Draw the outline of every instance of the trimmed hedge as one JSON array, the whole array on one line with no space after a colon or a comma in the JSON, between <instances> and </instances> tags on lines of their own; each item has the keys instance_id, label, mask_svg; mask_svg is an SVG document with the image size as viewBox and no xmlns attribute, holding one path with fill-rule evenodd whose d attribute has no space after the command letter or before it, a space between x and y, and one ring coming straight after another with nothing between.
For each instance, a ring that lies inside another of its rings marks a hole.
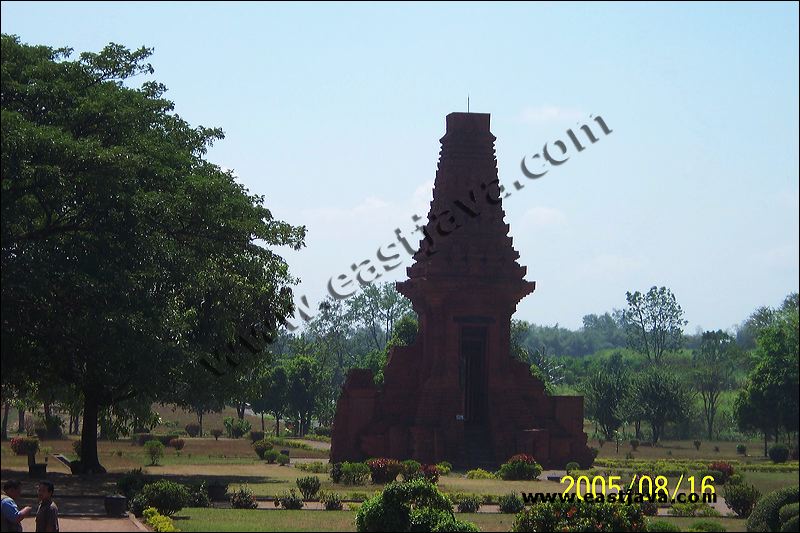
<instances>
[{"instance_id":1,"label":"trimmed hedge","mask_svg":"<svg viewBox=\"0 0 800 533\"><path fill-rule=\"evenodd\" d=\"M788 487L771 492L762 497L756 504L752 512L747 520L747 532L773 532L780 531L782 526L779 513L781 508L788 504L800 502L798 485L793 487Z\"/></svg>"}]
</instances>

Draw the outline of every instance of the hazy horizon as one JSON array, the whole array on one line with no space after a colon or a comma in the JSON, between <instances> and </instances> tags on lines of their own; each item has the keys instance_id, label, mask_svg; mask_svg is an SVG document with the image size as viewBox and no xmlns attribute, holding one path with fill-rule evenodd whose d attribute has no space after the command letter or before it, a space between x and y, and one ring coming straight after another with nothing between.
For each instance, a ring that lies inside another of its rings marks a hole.
<instances>
[{"instance_id":1,"label":"hazy horizon","mask_svg":"<svg viewBox=\"0 0 800 533\"><path fill-rule=\"evenodd\" d=\"M717 4L350 4L160 3L2 3L2 32L18 35L23 42L86 51L97 51L110 42L153 48L154 76L136 78L137 84L153 78L165 84L179 114L193 125L222 126L227 137L209 150L208 159L234 172L251 193L263 195L275 217L308 227L307 247L298 252L281 250L302 284L294 290L314 307L327 293L327 281L395 239L395 227L410 235L413 214L426 216L447 113L467 110L491 113L501 183L511 190L518 179L526 186L503 201L514 244L538 289L520 303L515 319L577 329L584 315L625 307L625 292L665 285L674 292L689 321L685 331L732 328L760 306L778 306L789 293L798 291L800 224L798 102L798 5L769 3ZM523 177L519 162L566 135L567 130L592 119L600 114L613 131L535 181ZM404 263L379 281L404 280L409 257L403 253Z\"/></svg>"}]
</instances>

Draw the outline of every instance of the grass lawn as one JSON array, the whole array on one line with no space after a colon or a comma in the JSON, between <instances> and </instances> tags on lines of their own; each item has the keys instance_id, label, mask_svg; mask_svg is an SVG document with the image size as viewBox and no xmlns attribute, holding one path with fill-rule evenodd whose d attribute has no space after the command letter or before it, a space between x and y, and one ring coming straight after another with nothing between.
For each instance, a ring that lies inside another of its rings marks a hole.
<instances>
[{"instance_id":1,"label":"grass lawn","mask_svg":"<svg viewBox=\"0 0 800 533\"><path fill-rule=\"evenodd\" d=\"M321 511L249 510L215 509L186 509L175 517L175 525L183 531L190 532L223 531L354 531L355 511L325 512ZM498 514L478 513L476 514L456 514L459 519L473 522L483 531L510 531L514 521L514 514ZM713 520L723 525L728 531L745 532L745 521L731 518L718 518ZM694 518L660 517L657 519L673 523L685 530L702 518Z\"/></svg>"}]
</instances>

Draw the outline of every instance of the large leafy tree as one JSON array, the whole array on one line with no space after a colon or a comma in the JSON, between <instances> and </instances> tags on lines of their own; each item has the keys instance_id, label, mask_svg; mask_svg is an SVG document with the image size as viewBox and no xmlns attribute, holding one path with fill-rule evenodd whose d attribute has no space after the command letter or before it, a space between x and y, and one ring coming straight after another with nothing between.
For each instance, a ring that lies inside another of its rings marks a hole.
<instances>
[{"instance_id":1,"label":"large leafy tree","mask_svg":"<svg viewBox=\"0 0 800 533\"><path fill-rule=\"evenodd\" d=\"M71 50L21 44L17 37L2 35L2 350L4 389L6 375L29 375L39 388L67 386L83 399L82 461L86 471L103 471L96 453L98 412L136 397L138 403L173 396L175 383L189 380L185 373L206 370L199 360L211 360L223 346L236 346L240 327L259 326L264 333L292 312L290 284L294 281L285 262L268 246L302 247L305 230L274 219L260 196L250 195L230 174L204 159L208 145L224 137L221 130L192 126L173 112L173 103L164 98L165 86L150 80L134 88L133 77L154 72L146 60L152 51L145 48L132 51L113 43L98 53L84 53L72 61ZM241 355L225 348L221 374L234 373L267 352L255 348Z\"/></svg>"},{"instance_id":2,"label":"large leafy tree","mask_svg":"<svg viewBox=\"0 0 800 533\"><path fill-rule=\"evenodd\" d=\"M652 433L652 442L657 443L663 435L666 424L670 422L677 423L690 417L692 408L692 397L682 380L676 373L660 367L652 367L641 374L634 380L631 393L636 402L642 407L638 414L649 423Z\"/></svg>"},{"instance_id":3,"label":"large leafy tree","mask_svg":"<svg viewBox=\"0 0 800 533\"><path fill-rule=\"evenodd\" d=\"M740 352L733 337L719 329L718 331L707 331L703 333L700 348L693 353L693 383L702 400L703 408L703 414L709 441L713 438L714 423L719 409L721 394L734 386L734 374L739 358Z\"/></svg>"},{"instance_id":4,"label":"large leafy tree","mask_svg":"<svg viewBox=\"0 0 800 533\"><path fill-rule=\"evenodd\" d=\"M790 303L781 309L772 323L765 326L758 334L755 356L758 362L748 377L744 388L739 394L735 403L735 410L737 421L742 429L760 431L764 437L764 453L767 454L767 442L770 435L778 442L781 431L794 432L798 431L798 417L799 413L798 386L800 379L798 368L800 345L798 338L798 310L795 297L794 304Z\"/></svg>"},{"instance_id":5,"label":"large leafy tree","mask_svg":"<svg viewBox=\"0 0 800 533\"><path fill-rule=\"evenodd\" d=\"M624 421L621 407L625 401L629 391L631 383L629 375L621 365L615 364L618 359L613 360L587 377L582 386L582 390L585 396L587 407L587 416L598 424L604 435L606 440L612 440L615 431L619 429Z\"/></svg>"},{"instance_id":6,"label":"large leafy tree","mask_svg":"<svg viewBox=\"0 0 800 533\"><path fill-rule=\"evenodd\" d=\"M626 293L627 307L623 313L622 319L630 347L645 355L648 361L657 364L661 363L665 354L680 347L682 342L683 328L688 322L683 318L684 313L675 296L667 287L658 288L654 286L644 294L638 291Z\"/></svg>"}]
</instances>

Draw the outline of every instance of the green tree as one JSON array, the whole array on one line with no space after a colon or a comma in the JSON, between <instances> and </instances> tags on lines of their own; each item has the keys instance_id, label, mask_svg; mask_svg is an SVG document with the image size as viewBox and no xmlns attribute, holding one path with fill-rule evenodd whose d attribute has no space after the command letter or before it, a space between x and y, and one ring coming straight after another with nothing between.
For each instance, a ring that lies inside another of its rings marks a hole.
<instances>
[{"instance_id":1,"label":"green tree","mask_svg":"<svg viewBox=\"0 0 800 533\"><path fill-rule=\"evenodd\" d=\"M767 442L771 435L777 443L781 431L794 432L798 431L798 385L800 378L798 371L798 309L789 304L777 314L777 318L759 332L755 354L758 363L749 375L745 386L736 399L735 412L740 428L744 430L758 430L764 435L764 454L767 455Z\"/></svg>"},{"instance_id":2,"label":"green tree","mask_svg":"<svg viewBox=\"0 0 800 533\"><path fill-rule=\"evenodd\" d=\"M262 414L262 431L265 431L264 422L264 414L271 414L275 420L275 426L274 431L276 436L280 436L280 421L285 413L287 408L289 389L288 379L286 371L283 366L275 366L268 371L262 378L259 385L259 397L251 403L254 412Z\"/></svg>"},{"instance_id":3,"label":"green tree","mask_svg":"<svg viewBox=\"0 0 800 533\"><path fill-rule=\"evenodd\" d=\"M264 357L258 349L241 357L236 349L241 327L259 326L264 333L292 312L291 278L285 261L264 246L302 246L305 230L273 219L262 197L249 195L231 174L204 159L208 145L224 137L221 130L192 126L173 112L173 103L163 97L166 87L150 80L135 89L132 77L154 72L146 60L152 51L145 48L132 51L115 44L70 61L71 50L23 45L16 36L2 35L2 270L3 360L38 361L33 379L42 387L65 386L83 399L82 461L86 471L101 472L96 443L99 411L113 407L118 413L130 399L154 401L171 396L176 376L202 368L194 363L211 358L225 365L223 372L235 373L245 357Z\"/></svg>"},{"instance_id":4,"label":"green tree","mask_svg":"<svg viewBox=\"0 0 800 533\"><path fill-rule=\"evenodd\" d=\"M585 396L587 413L587 417L596 422L600 427L606 440L612 440L614 433L622 424L624 420L621 415L621 406L629 392L630 382L629 376L622 368L611 365L607 365L589 376L582 385L582 390Z\"/></svg>"},{"instance_id":5,"label":"green tree","mask_svg":"<svg viewBox=\"0 0 800 533\"><path fill-rule=\"evenodd\" d=\"M656 444L663 435L664 429L668 422L679 422L690 416L691 408L691 396L680 377L673 372L659 367L653 367L642 373L634 383L632 394L635 399L641 406L641 418L649 423L652 433L652 442Z\"/></svg>"},{"instance_id":6,"label":"green tree","mask_svg":"<svg viewBox=\"0 0 800 533\"><path fill-rule=\"evenodd\" d=\"M713 431L715 419L719 410L720 398L723 392L734 386L734 374L740 353L733 337L722 331L704 331L699 350L693 351L693 384L703 401L703 414L709 440L713 439Z\"/></svg>"},{"instance_id":7,"label":"green tree","mask_svg":"<svg viewBox=\"0 0 800 533\"><path fill-rule=\"evenodd\" d=\"M323 392L324 376L321 364L311 356L301 355L289 360L286 364L288 383L288 390L287 399L288 407L297 417L298 424L295 429L299 436L305 435L310 427L311 418L317 409L320 401L324 399Z\"/></svg>"},{"instance_id":8,"label":"green tree","mask_svg":"<svg viewBox=\"0 0 800 533\"><path fill-rule=\"evenodd\" d=\"M645 295L638 291L626 293L628 308L623 312L622 319L630 347L645 355L649 362L660 364L666 352L679 349L682 342L683 332L682 328L688 323L683 317L683 311L672 292L666 287L658 288L654 286Z\"/></svg>"}]
</instances>

